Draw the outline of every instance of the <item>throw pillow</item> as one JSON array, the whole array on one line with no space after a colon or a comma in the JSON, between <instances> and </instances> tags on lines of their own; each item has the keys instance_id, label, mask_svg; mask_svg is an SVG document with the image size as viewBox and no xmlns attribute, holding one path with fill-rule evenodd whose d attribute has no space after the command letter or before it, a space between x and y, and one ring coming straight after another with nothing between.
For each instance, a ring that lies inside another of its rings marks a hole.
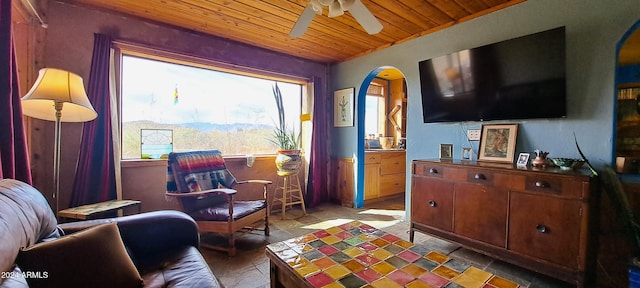
<instances>
[{"instance_id":1,"label":"throw pillow","mask_svg":"<svg viewBox=\"0 0 640 288\"><path fill-rule=\"evenodd\" d=\"M94 227L47 242L39 243L30 247L21 249L16 260L17 264L21 269L30 287L141 287L143 282L141 277L126 251L116 223L110 223Z\"/></svg>"}]
</instances>

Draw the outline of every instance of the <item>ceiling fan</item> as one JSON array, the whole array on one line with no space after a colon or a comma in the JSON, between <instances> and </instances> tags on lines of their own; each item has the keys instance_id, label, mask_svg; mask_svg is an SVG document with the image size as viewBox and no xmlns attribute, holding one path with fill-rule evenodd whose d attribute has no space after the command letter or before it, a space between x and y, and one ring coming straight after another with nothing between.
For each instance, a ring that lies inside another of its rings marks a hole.
<instances>
[{"instance_id":1,"label":"ceiling fan","mask_svg":"<svg viewBox=\"0 0 640 288\"><path fill-rule=\"evenodd\" d=\"M294 38L302 36L307 29L316 14L322 15L324 5L329 7L328 17L332 18L343 15L345 10L349 12L363 28L370 34L377 34L383 29L382 25L368 9L362 4L360 0L311 0L298 19L290 32L290 36Z\"/></svg>"}]
</instances>

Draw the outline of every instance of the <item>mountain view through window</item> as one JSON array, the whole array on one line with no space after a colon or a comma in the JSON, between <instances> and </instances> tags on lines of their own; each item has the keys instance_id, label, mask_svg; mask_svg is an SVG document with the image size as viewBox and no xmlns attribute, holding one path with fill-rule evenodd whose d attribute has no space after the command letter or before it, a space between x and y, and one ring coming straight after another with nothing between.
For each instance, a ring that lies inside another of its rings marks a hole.
<instances>
[{"instance_id":1,"label":"mountain view through window","mask_svg":"<svg viewBox=\"0 0 640 288\"><path fill-rule=\"evenodd\" d=\"M123 54L122 63L122 159L146 158L150 155L141 155L141 129L160 129L172 131L172 151L188 151L214 149L222 150L223 155L274 154L278 147L271 140L278 121L278 114L273 92L276 81L217 71L212 69L208 69L131 56ZM302 85L297 83L276 82L283 95L287 128L299 134L301 106Z\"/></svg>"}]
</instances>

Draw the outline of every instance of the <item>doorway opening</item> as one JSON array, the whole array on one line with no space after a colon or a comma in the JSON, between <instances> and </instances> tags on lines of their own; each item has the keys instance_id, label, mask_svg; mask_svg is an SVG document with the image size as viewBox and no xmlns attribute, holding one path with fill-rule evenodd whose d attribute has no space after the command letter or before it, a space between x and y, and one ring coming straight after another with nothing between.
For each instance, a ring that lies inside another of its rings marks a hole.
<instances>
[{"instance_id":1,"label":"doorway opening","mask_svg":"<svg viewBox=\"0 0 640 288\"><path fill-rule=\"evenodd\" d=\"M406 157L407 88L405 75L398 69L390 66L381 66L371 71L361 84L357 97L356 118L358 122L357 129L357 171L355 207L360 208L367 204L397 198L405 199L405 191L407 190Z\"/></svg>"}]
</instances>

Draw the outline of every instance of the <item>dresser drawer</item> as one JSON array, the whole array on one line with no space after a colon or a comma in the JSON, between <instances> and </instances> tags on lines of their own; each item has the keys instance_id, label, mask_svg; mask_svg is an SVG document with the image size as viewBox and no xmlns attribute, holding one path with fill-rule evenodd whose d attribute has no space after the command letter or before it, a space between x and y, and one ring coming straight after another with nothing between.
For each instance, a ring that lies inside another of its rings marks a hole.
<instances>
[{"instance_id":1,"label":"dresser drawer","mask_svg":"<svg viewBox=\"0 0 640 288\"><path fill-rule=\"evenodd\" d=\"M443 166L435 165L432 163L416 163L414 169L414 175L428 176L430 177L443 178L444 176L444 172L445 168Z\"/></svg>"},{"instance_id":2,"label":"dresser drawer","mask_svg":"<svg viewBox=\"0 0 640 288\"><path fill-rule=\"evenodd\" d=\"M380 163L380 160L381 158L379 153L365 153L365 159L364 163L367 164L376 164Z\"/></svg>"},{"instance_id":3,"label":"dresser drawer","mask_svg":"<svg viewBox=\"0 0 640 288\"><path fill-rule=\"evenodd\" d=\"M384 196L389 195L405 192L405 174L404 173L400 174L396 174L380 175L380 184L379 191L380 196Z\"/></svg>"},{"instance_id":4,"label":"dresser drawer","mask_svg":"<svg viewBox=\"0 0 640 288\"><path fill-rule=\"evenodd\" d=\"M470 183L482 184L489 185L493 185L494 177L494 172L490 171L484 170L469 169L467 173L467 177L466 181Z\"/></svg>"},{"instance_id":5,"label":"dresser drawer","mask_svg":"<svg viewBox=\"0 0 640 288\"><path fill-rule=\"evenodd\" d=\"M381 160L381 175L391 174L404 173L406 168L406 164L404 156L401 157L399 156L396 157L388 158L383 157Z\"/></svg>"},{"instance_id":6,"label":"dresser drawer","mask_svg":"<svg viewBox=\"0 0 640 288\"><path fill-rule=\"evenodd\" d=\"M525 193L511 193L508 244L508 249L522 254L541 259L576 270L580 264L580 245L581 230L585 220L582 216L582 203L576 200L547 197L543 195L537 195Z\"/></svg>"},{"instance_id":7,"label":"dresser drawer","mask_svg":"<svg viewBox=\"0 0 640 288\"><path fill-rule=\"evenodd\" d=\"M547 175L529 175L526 177L525 188L528 191L556 195L571 198L582 198L586 195L583 189L583 182L560 177L556 177Z\"/></svg>"}]
</instances>

